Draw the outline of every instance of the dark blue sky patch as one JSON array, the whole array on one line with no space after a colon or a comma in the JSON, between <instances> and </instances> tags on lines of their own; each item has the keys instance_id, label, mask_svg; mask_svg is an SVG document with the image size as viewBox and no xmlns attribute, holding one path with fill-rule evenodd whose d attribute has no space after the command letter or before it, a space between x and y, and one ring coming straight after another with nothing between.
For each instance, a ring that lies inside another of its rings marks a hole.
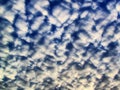
<instances>
[{"instance_id":1,"label":"dark blue sky patch","mask_svg":"<svg viewBox=\"0 0 120 90\"><path fill-rule=\"evenodd\" d=\"M4 39L3 38L3 36L0 31L0 40Z\"/></svg>"},{"instance_id":2,"label":"dark blue sky patch","mask_svg":"<svg viewBox=\"0 0 120 90\"><path fill-rule=\"evenodd\" d=\"M110 79L109 78L107 75L103 74L101 80L101 82L106 82Z\"/></svg>"},{"instance_id":3,"label":"dark blue sky patch","mask_svg":"<svg viewBox=\"0 0 120 90\"><path fill-rule=\"evenodd\" d=\"M38 41L39 46L40 45L44 45L45 43L45 37L43 35Z\"/></svg>"},{"instance_id":4,"label":"dark blue sky patch","mask_svg":"<svg viewBox=\"0 0 120 90\"><path fill-rule=\"evenodd\" d=\"M57 65L63 65L63 62L61 61L57 61Z\"/></svg>"},{"instance_id":5,"label":"dark blue sky patch","mask_svg":"<svg viewBox=\"0 0 120 90\"><path fill-rule=\"evenodd\" d=\"M120 81L120 75L118 74L117 73L114 77L114 80Z\"/></svg>"},{"instance_id":6,"label":"dark blue sky patch","mask_svg":"<svg viewBox=\"0 0 120 90\"><path fill-rule=\"evenodd\" d=\"M52 66L47 66L47 70L54 70L54 67Z\"/></svg>"},{"instance_id":7,"label":"dark blue sky patch","mask_svg":"<svg viewBox=\"0 0 120 90\"><path fill-rule=\"evenodd\" d=\"M30 34L29 32L25 35L33 39L39 35L37 34L39 34L37 30L36 31L32 31Z\"/></svg>"},{"instance_id":8,"label":"dark blue sky patch","mask_svg":"<svg viewBox=\"0 0 120 90\"><path fill-rule=\"evenodd\" d=\"M17 29L18 31L18 28L16 24L19 18L20 20L21 18L22 17L18 14L17 13L14 17L13 24L12 22L12 26L16 32Z\"/></svg>"},{"instance_id":9,"label":"dark blue sky patch","mask_svg":"<svg viewBox=\"0 0 120 90\"><path fill-rule=\"evenodd\" d=\"M80 8L79 12L82 12L87 11L92 12L93 11L91 6L86 6L88 7L84 7Z\"/></svg>"},{"instance_id":10,"label":"dark blue sky patch","mask_svg":"<svg viewBox=\"0 0 120 90\"><path fill-rule=\"evenodd\" d=\"M113 50L117 48L118 44L117 40L116 42L110 42L107 47L108 47L109 50Z\"/></svg>"},{"instance_id":11,"label":"dark blue sky patch","mask_svg":"<svg viewBox=\"0 0 120 90\"><path fill-rule=\"evenodd\" d=\"M98 2L99 9L100 7L104 12L109 13L111 12L107 9L108 2L109 3L114 0L103 0L103 2Z\"/></svg>"},{"instance_id":12,"label":"dark blue sky patch","mask_svg":"<svg viewBox=\"0 0 120 90\"><path fill-rule=\"evenodd\" d=\"M49 21L48 16L45 16L44 20L44 24L47 25Z\"/></svg>"},{"instance_id":13,"label":"dark blue sky patch","mask_svg":"<svg viewBox=\"0 0 120 90\"><path fill-rule=\"evenodd\" d=\"M70 55L70 51L66 51L65 50L64 55L68 57Z\"/></svg>"},{"instance_id":14,"label":"dark blue sky patch","mask_svg":"<svg viewBox=\"0 0 120 90\"><path fill-rule=\"evenodd\" d=\"M8 42L7 46L9 47L9 50L13 50L15 46L14 47L14 42Z\"/></svg>"},{"instance_id":15,"label":"dark blue sky patch","mask_svg":"<svg viewBox=\"0 0 120 90\"><path fill-rule=\"evenodd\" d=\"M23 90L25 89L21 87L17 87L17 90Z\"/></svg>"},{"instance_id":16,"label":"dark blue sky patch","mask_svg":"<svg viewBox=\"0 0 120 90\"><path fill-rule=\"evenodd\" d=\"M74 47L72 43L73 42L69 42L68 44L67 42L66 49L68 50L72 50Z\"/></svg>"},{"instance_id":17,"label":"dark blue sky patch","mask_svg":"<svg viewBox=\"0 0 120 90\"><path fill-rule=\"evenodd\" d=\"M4 83L3 85L4 87L8 87L10 86L6 83Z\"/></svg>"},{"instance_id":18,"label":"dark blue sky patch","mask_svg":"<svg viewBox=\"0 0 120 90\"><path fill-rule=\"evenodd\" d=\"M20 57L22 61L27 60L27 56L20 56Z\"/></svg>"},{"instance_id":19,"label":"dark blue sky patch","mask_svg":"<svg viewBox=\"0 0 120 90\"><path fill-rule=\"evenodd\" d=\"M115 28L114 33L116 34L120 32L120 23L117 23Z\"/></svg>"},{"instance_id":20,"label":"dark blue sky patch","mask_svg":"<svg viewBox=\"0 0 120 90\"><path fill-rule=\"evenodd\" d=\"M30 0L25 0L25 4L26 6L30 4L29 3L32 1Z\"/></svg>"},{"instance_id":21,"label":"dark blue sky patch","mask_svg":"<svg viewBox=\"0 0 120 90\"><path fill-rule=\"evenodd\" d=\"M14 57L14 55L10 55L6 58L9 60L13 59Z\"/></svg>"},{"instance_id":22,"label":"dark blue sky patch","mask_svg":"<svg viewBox=\"0 0 120 90\"><path fill-rule=\"evenodd\" d=\"M96 26L92 26L92 31L94 32L95 31L96 32L97 31Z\"/></svg>"},{"instance_id":23,"label":"dark blue sky patch","mask_svg":"<svg viewBox=\"0 0 120 90\"><path fill-rule=\"evenodd\" d=\"M102 53L101 58L112 57L113 56L117 56L118 55L118 51L117 51L113 49L109 50L111 49L107 50L106 51Z\"/></svg>"},{"instance_id":24,"label":"dark blue sky patch","mask_svg":"<svg viewBox=\"0 0 120 90\"><path fill-rule=\"evenodd\" d=\"M29 48L30 50L34 50L35 49L34 45L35 46L34 42L30 42L29 44L28 42Z\"/></svg>"},{"instance_id":25,"label":"dark blue sky patch","mask_svg":"<svg viewBox=\"0 0 120 90\"><path fill-rule=\"evenodd\" d=\"M33 14L28 9L26 9L25 14L27 16L27 19L31 15ZM27 8L27 7L26 7Z\"/></svg>"},{"instance_id":26,"label":"dark blue sky patch","mask_svg":"<svg viewBox=\"0 0 120 90\"><path fill-rule=\"evenodd\" d=\"M93 43L88 43L90 44L86 47L83 48L86 50L86 53L89 52L93 54L94 54L100 51L97 46L96 48Z\"/></svg>"},{"instance_id":27,"label":"dark blue sky patch","mask_svg":"<svg viewBox=\"0 0 120 90\"><path fill-rule=\"evenodd\" d=\"M42 12L38 11L39 12L36 12L34 16L35 18L38 17L43 16Z\"/></svg>"},{"instance_id":28,"label":"dark blue sky patch","mask_svg":"<svg viewBox=\"0 0 120 90\"><path fill-rule=\"evenodd\" d=\"M36 66L32 69L36 72L42 71L42 69L40 67Z\"/></svg>"},{"instance_id":29,"label":"dark blue sky patch","mask_svg":"<svg viewBox=\"0 0 120 90\"><path fill-rule=\"evenodd\" d=\"M0 5L6 5L9 1L10 0L0 0Z\"/></svg>"},{"instance_id":30,"label":"dark blue sky patch","mask_svg":"<svg viewBox=\"0 0 120 90\"><path fill-rule=\"evenodd\" d=\"M3 77L5 78L1 79L5 82L10 81L8 80L12 80L6 76Z\"/></svg>"},{"instance_id":31,"label":"dark blue sky patch","mask_svg":"<svg viewBox=\"0 0 120 90\"><path fill-rule=\"evenodd\" d=\"M74 31L71 35L71 36L74 41L79 39L79 35L78 37L79 33L77 30L75 33Z\"/></svg>"},{"instance_id":32,"label":"dark blue sky patch","mask_svg":"<svg viewBox=\"0 0 120 90\"><path fill-rule=\"evenodd\" d=\"M58 86L60 87L55 87L55 89L53 90L69 90L67 87L63 86Z\"/></svg>"},{"instance_id":33,"label":"dark blue sky patch","mask_svg":"<svg viewBox=\"0 0 120 90\"><path fill-rule=\"evenodd\" d=\"M26 41L27 40L21 39L20 39L23 45L28 45L30 43Z\"/></svg>"},{"instance_id":34,"label":"dark blue sky patch","mask_svg":"<svg viewBox=\"0 0 120 90\"><path fill-rule=\"evenodd\" d=\"M5 29L9 24L10 26L10 23L6 18L0 17L0 30L1 30Z\"/></svg>"},{"instance_id":35,"label":"dark blue sky patch","mask_svg":"<svg viewBox=\"0 0 120 90\"><path fill-rule=\"evenodd\" d=\"M102 54L102 58L109 57L110 55L109 51L107 51Z\"/></svg>"},{"instance_id":36,"label":"dark blue sky patch","mask_svg":"<svg viewBox=\"0 0 120 90\"><path fill-rule=\"evenodd\" d=\"M79 0L70 0L74 3ZM83 1L85 0L81 0Z\"/></svg>"},{"instance_id":37,"label":"dark blue sky patch","mask_svg":"<svg viewBox=\"0 0 120 90\"><path fill-rule=\"evenodd\" d=\"M54 38L53 42L54 41L56 43L61 43L63 41L59 38Z\"/></svg>"},{"instance_id":38,"label":"dark blue sky patch","mask_svg":"<svg viewBox=\"0 0 120 90\"><path fill-rule=\"evenodd\" d=\"M27 20L28 24L29 24L28 27L28 31L32 30L31 29L31 27L34 23L34 18L30 19L32 20Z\"/></svg>"},{"instance_id":39,"label":"dark blue sky patch","mask_svg":"<svg viewBox=\"0 0 120 90\"><path fill-rule=\"evenodd\" d=\"M118 13L117 18L120 19L120 13Z\"/></svg>"},{"instance_id":40,"label":"dark blue sky patch","mask_svg":"<svg viewBox=\"0 0 120 90\"><path fill-rule=\"evenodd\" d=\"M104 19L105 18L100 18L96 20L94 20L96 25L100 24Z\"/></svg>"},{"instance_id":41,"label":"dark blue sky patch","mask_svg":"<svg viewBox=\"0 0 120 90\"><path fill-rule=\"evenodd\" d=\"M15 31L11 33L12 37L15 39L19 37L19 36L16 31Z\"/></svg>"},{"instance_id":42,"label":"dark blue sky patch","mask_svg":"<svg viewBox=\"0 0 120 90\"><path fill-rule=\"evenodd\" d=\"M57 29L56 25L52 24L51 29L52 32L54 33Z\"/></svg>"},{"instance_id":43,"label":"dark blue sky patch","mask_svg":"<svg viewBox=\"0 0 120 90\"><path fill-rule=\"evenodd\" d=\"M70 66L75 66L73 67L77 70L82 70L83 68L82 64L81 66L80 63L76 62L73 62L68 66L72 67Z\"/></svg>"}]
</instances>

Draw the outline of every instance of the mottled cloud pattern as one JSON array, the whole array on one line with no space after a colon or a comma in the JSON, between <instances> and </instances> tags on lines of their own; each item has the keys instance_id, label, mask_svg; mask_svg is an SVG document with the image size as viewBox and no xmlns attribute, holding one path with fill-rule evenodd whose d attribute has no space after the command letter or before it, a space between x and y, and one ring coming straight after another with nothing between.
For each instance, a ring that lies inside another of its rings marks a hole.
<instances>
[{"instance_id":1,"label":"mottled cloud pattern","mask_svg":"<svg viewBox=\"0 0 120 90\"><path fill-rule=\"evenodd\" d=\"M0 90L120 90L120 0L0 0Z\"/></svg>"}]
</instances>

